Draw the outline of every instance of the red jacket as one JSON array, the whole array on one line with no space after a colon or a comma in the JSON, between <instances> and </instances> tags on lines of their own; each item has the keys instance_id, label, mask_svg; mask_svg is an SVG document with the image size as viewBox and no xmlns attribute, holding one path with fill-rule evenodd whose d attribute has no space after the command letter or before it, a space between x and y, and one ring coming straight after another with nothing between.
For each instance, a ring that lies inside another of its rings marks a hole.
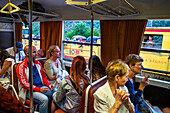
<instances>
[{"instance_id":1,"label":"red jacket","mask_svg":"<svg viewBox=\"0 0 170 113\"><path fill-rule=\"evenodd\" d=\"M22 87L28 90L30 89L30 85L28 81L29 77L29 69L27 61L27 58L25 58L25 60L21 62L18 66L16 71L21 85ZM40 62L36 60L34 60L34 62L36 66L39 73L40 79L41 77L42 84L48 87L50 84L47 79L45 75L45 73L42 66ZM34 85L33 86L33 91L34 91L40 92L40 88L42 87L38 87Z\"/></svg>"}]
</instances>

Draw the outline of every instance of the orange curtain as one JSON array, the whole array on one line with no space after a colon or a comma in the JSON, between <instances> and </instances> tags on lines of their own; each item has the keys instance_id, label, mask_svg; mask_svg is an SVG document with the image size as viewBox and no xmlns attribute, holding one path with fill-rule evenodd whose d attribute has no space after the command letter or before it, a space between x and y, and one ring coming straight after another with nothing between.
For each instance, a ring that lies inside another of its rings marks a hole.
<instances>
[{"instance_id":1,"label":"orange curtain","mask_svg":"<svg viewBox=\"0 0 170 113\"><path fill-rule=\"evenodd\" d=\"M125 60L126 56L127 56L130 54L139 54L144 32L147 22L147 20L111 20L107 21L103 20L101 22L100 20L101 34L101 59L104 66L106 67L109 61L116 60L118 59Z\"/></svg>"},{"instance_id":2,"label":"orange curtain","mask_svg":"<svg viewBox=\"0 0 170 113\"><path fill-rule=\"evenodd\" d=\"M50 46L51 45L58 45L60 48L61 50L61 46L62 32L62 21L53 21L51 22L41 22L40 25L40 38L41 36L40 41L40 47L46 54L46 52Z\"/></svg>"},{"instance_id":3,"label":"orange curtain","mask_svg":"<svg viewBox=\"0 0 170 113\"><path fill-rule=\"evenodd\" d=\"M15 36L16 42L19 42L17 41L22 42L22 28L23 24L21 23L15 23Z\"/></svg>"}]
</instances>

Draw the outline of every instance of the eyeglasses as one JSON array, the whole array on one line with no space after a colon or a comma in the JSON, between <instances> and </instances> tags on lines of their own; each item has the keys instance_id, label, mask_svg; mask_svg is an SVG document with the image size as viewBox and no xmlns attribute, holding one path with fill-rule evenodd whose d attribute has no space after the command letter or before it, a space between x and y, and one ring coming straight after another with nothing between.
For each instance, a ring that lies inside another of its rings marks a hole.
<instances>
[{"instance_id":1,"label":"eyeglasses","mask_svg":"<svg viewBox=\"0 0 170 113\"><path fill-rule=\"evenodd\" d=\"M61 51L52 51L54 52L61 53Z\"/></svg>"},{"instance_id":2,"label":"eyeglasses","mask_svg":"<svg viewBox=\"0 0 170 113\"><path fill-rule=\"evenodd\" d=\"M143 67L143 64L141 63L136 63L135 66L139 67Z\"/></svg>"}]
</instances>

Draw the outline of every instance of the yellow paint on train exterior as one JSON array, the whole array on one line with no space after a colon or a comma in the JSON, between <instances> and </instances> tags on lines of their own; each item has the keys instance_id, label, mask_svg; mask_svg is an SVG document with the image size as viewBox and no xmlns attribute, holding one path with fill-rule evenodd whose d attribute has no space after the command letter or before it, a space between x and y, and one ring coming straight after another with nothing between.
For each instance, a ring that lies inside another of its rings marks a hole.
<instances>
[{"instance_id":1,"label":"yellow paint on train exterior","mask_svg":"<svg viewBox=\"0 0 170 113\"><path fill-rule=\"evenodd\" d=\"M170 71L170 60L168 59L170 55L170 53L154 52L141 51L140 54L140 55L144 60L143 64L144 68L155 69L155 70L166 71ZM162 29L164 28L153 28L155 29L151 28L153 29L146 29L144 34L147 35L158 35L163 36L162 42L162 46L161 49L165 49L170 50L170 28Z\"/></svg>"},{"instance_id":2,"label":"yellow paint on train exterior","mask_svg":"<svg viewBox=\"0 0 170 113\"><path fill-rule=\"evenodd\" d=\"M90 46L88 45L74 44L64 44L64 58L68 58L71 59L78 55L84 56L84 57L87 62L90 56ZM95 55L100 56L101 52L100 51L100 46L93 46L93 55Z\"/></svg>"}]
</instances>

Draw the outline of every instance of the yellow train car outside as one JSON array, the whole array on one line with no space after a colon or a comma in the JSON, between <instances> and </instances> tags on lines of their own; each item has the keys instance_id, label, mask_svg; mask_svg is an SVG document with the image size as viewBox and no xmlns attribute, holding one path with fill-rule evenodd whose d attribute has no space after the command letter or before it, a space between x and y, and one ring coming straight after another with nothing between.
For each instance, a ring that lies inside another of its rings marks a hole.
<instances>
[{"instance_id":1,"label":"yellow train car outside","mask_svg":"<svg viewBox=\"0 0 170 113\"><path fill-rule=\"evenodd\" d=\"M144 35L144 38L142 43L142 47L147 49L148 47L148 50L151 49L154 51L143 51L141 48L140 56L144 59L143 66L144 64L144 68L156 70L169 72L170 70L170 65L169 67L170 60L169 62L170 56L170 52L168 52L170 49L170 28L146 28ZM152 37L153 37L153 42L149 42L149 38ZM170 74L163 74L161 75L166 75L170 76ZM161 52L161 50L164 51L164 50L167 52ZM155 50L159 50L159 52L157 51ZM155 41L154 39L155 36ZM157 37L157 41L156 39ZM159 42L158 40L159 38ZM153 73L155 73L154 71ZM150 46L147 46L148 45Z\"/></svg>"}]
</instances>

